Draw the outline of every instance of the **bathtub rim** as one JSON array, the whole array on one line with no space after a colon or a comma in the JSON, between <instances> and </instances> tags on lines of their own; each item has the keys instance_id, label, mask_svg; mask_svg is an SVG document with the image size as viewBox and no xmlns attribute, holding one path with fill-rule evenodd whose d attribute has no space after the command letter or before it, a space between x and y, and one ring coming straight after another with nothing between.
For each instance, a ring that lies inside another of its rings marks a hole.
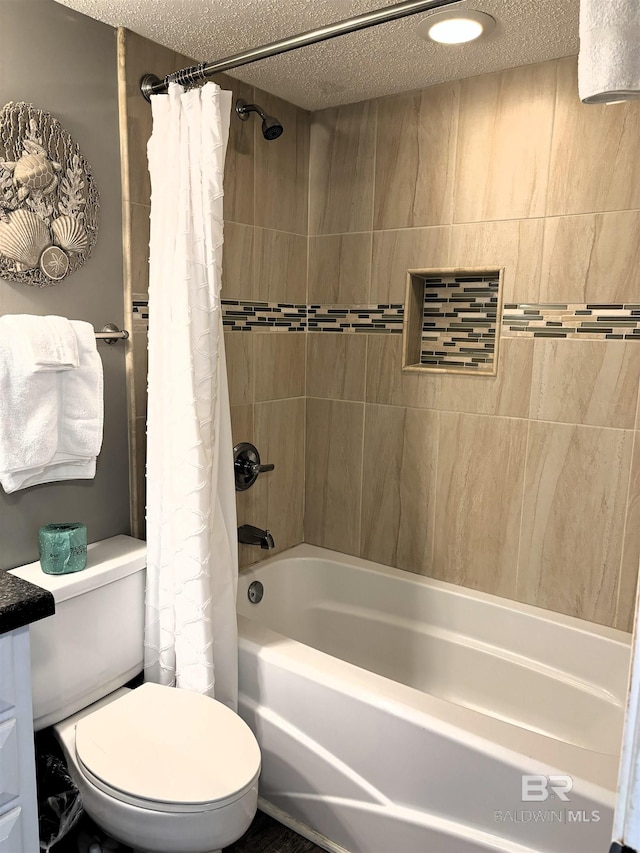
<instances>
[{"instance_id":1,"label":"bathtub rim","mask_svg":"<svg viewBox=\"0 0 640 853\"><path fill-rule=\"evenodd\" d=\"M429 725L443 737L456 740L463 739L478 750L490 751L503 762L517 769L521 767L523 755L543 776L552 773L571 774L576 791L613 807L615 803L620 756L601 753L561 741L431 695L333 656L264 626L238 613L239 650L255 654L260 661L288 670L303 678L311 678L334 691L353 691L395 716L407 718L417 725L424 725L429 717ZM632 638L626 632L527 604L398 569L303 543L242 570L240 576L243 585L259 577L260 571L277 562L323 559L371 570L407 582L419 582L458 596L470 597L510 610L516 610L543 621L545 616L576 631L598 636L630 648Z\"/></svg>"},{"instance_id":2,"label":"bathtub rim","mask_svg":"<svg viewBox=\"0 0 640 853\"><path fill-rule=\"evenodd\" d=\"M403 583L414 583L440 590L453 596L471 598L505 610L520 612L538 620L544 621L544 614L549 614L556 623L581 633L598 635L610 641L619 643L630 649L632 642L632 634L623 630L555 611L539 606L446 581L379 563L306 543L302 543L239 570L239 578L243 579L250 574L268 566L288 560L302 560L307 561L323 558L333 562L366 570L391 577Z\"/></svg>"}]
</instances>

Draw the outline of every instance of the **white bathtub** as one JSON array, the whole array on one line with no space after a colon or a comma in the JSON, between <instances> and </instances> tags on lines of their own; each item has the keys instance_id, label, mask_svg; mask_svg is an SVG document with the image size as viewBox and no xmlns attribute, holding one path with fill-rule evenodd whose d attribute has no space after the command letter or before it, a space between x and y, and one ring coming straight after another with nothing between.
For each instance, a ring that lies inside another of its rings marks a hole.
<instances>
[{"instance_id":1,"label":"white bathtub","mask_svg":"<svg viewBox=\"0 0 640 853\"><path fill-rule=\"evenodd\" d=\"M262 806L329 850L346 850L352 853L475 853L493 851L516 853L603 853L609 849L631 641L625 633L303 544L240 574L238 602L240 637L240 712L256 734L262 750L263 768L260 783ZM255 579L264 584L264 599L251 605L246 590Z\"/></svg>"}]
</instances>

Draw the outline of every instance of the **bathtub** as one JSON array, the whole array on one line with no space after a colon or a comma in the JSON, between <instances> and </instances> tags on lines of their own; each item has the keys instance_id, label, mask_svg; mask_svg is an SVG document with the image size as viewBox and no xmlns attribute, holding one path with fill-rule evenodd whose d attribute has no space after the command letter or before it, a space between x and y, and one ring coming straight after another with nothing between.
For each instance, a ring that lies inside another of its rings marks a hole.
<instances>
[{"instance_id":1,"label":"bathtub","mask_svg":"<svg viewBox=\"0 0 640 853\"><path fill-rule=\"evenodd\" d=\"M261 807L328 850L356 853L605 853L609 850L630 655L629 634L303 544L241 573L238 596L240 713L254 731L262 749ZM265 594L259 604L250 603L247 592L253 581L260 581Z\"/></svg>"}]
</instances>

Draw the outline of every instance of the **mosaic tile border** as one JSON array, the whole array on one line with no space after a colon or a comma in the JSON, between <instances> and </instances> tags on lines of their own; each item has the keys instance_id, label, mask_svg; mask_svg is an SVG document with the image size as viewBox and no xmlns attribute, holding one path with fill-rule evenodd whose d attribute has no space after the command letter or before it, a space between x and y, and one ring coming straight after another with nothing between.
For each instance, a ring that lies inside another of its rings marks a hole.
<instances>
[{"instance_id":1,"label":"mosaic tile border","mask_svg":"<svg viewBox=\"0 0 640 853\"><path fill-rule=\"evenodd\" d=\"M239 300L222 300L223 314L223 326L225 331L277 331L300 332L306 331L308 309L306 304L258 302L258 301L247 302Z\"/></svg>"},{"instance_id":2,"label":"mosaic tile border","mask_svg":"<svg viewBox=\"0 0 640 853\"><path fill-rule=\"evenodd\" d=\"M223 325L226 331L294 331L353 333L402 333L404 308L402 304L373 304L346 306L338 305L270 303L264 302L247 302L239 300L223 300Z\"/></svg>"},{"instance_id":3,"label":"mosaic tile border","mask_svg":"<svg viewBox=\"0 0 640 853\"><path fill-rule=\"evenodd\" d=\"M640 340L640 304L626 304L530 303L510 303L504 305L502 321L502 337L535 337L567 339Z\"/></svg>"},{"instance_id":4,"label":"mosaic tile border","mask_svg":"<svg viewBox=\"0 0 640 853\"><path fill-rule=\"evenodd\" d=\"M335 305L281 303L235 300L222 300L224 330L246 332L254 331L295 332L374 333L402 334L404 308L403 304L369 304L345 306ZM136 326L148 326L148 300L133 298L133 321Z\"/></svg>"},{"instance_id":5,"label":"mosaic tile border","mask_svg":"<svg viewBox=\"0 0 640 853\"><path fill-rule=\"evenodd\" d=\"M148 319L149 315L148 310L148 299L134 293L132 301L132 321L135 328L142 329L148 329Z\"/></svg>"},{"instance_id":6,"label":"mosaic tile border","mask_svg":"<svg viewBox=\"0 0 640 853\"><path fill-rule=\"evenodd\" d=\"M348 306L309 304L276 303L234 300L223 300L223 324L226 331L243 331L366 333L401 334L405 307L400 303ZM563 339L640 340L640 304L508 303L503 308L501 337L542 337ZM137 294L132 301L133 324L137 329L148 328L148 300Z\"/></svg>"},{"instance_id":7,"label":"mosaic tile border","mask_svg":"<svg viewBox=\"0 0 640 853\"><path fill-rule=\"evenodd\" d=\"M423 317L420 356L420 364L425 366L473 369L480 373L493 373L495 359L497 318L499 299L499 278L496 274L486 275L443 275L437 276L417 276L424 283Z\"/></svg>"},{"instance_id":8,"label":"mosaic tile border","mask_svg":"<svg viewBox=\"0 0 640 853\"><path fill-rule=\"evenodd\" d=\"M374 333L401 334L404 320L404 306L400 304L375 304L347 306L311 304L308 307L308 332Z\"/></svg>"}]
</instances>

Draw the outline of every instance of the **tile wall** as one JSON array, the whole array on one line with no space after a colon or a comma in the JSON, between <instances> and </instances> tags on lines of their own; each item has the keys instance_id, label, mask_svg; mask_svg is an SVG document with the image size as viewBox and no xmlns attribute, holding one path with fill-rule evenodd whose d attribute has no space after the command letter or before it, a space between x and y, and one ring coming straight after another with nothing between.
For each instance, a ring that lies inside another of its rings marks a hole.
<instances>
[{"instance_id":1,"label":"tile wall","mask_svg":"<svg viewBox=\"0 0 640 853\"><path fill-rule=\"evenodd\" d=\"M233 122L225 178L225 241L223 295L234 439L254 441L275 470L238 498L238 520L272 528L279 551L301 540L629 630L632 623L640 546L640 454L638 402L640 375L640 155L640 104L582 107L577 97L575 59L569 58L311 114L259 91L254 97L284 121L285 133L277 143L264 143L257 122ZM504 307L497 377L402 374L400 327L408 268L504 267ZM161 74L190 62L131 33L120 33L126 140L125 226L130 244L126 265L135 342L130 366L138 531L143 523L144 375L148 190L144 150L150 113L137 92L137 79L148 69ZM253 89L230 80L236 94L252 101ZM243 565L266 554L242 548Z\"/></svg>"},{"instance_id":2,"label":"tile wall","mask_svg":"<svg viewBox=\"0 0 640 853\"><path fill-rule=\"evenodd\" d=\"M640 544L640 423L637 410L640 375L640 200L640 104L583 107L577 98L576 59L570 58L460 81L385 99L326 110L311 115L309 300L346 304L403 303L407 268L505 267L502 334L497 377L402 374L400 336L307 334L306 541L628 630L632 623Z\"/></svg>"},{"instance_id":3,"label":"tile wall","mask_svg":"<svg viewBox=\"0 0 640 853\"><path fill-rule=\"evenodd\" d=\"M225 241L223 291L228 319L241 299L264 306L306 302L309 114L271 95L220 75L218 83L249 102L258 101L268 113L280 117L286 130L277 144L263 140L259 121L241 122L232 118L225 168ZM259 448L263 461L276 464L275 472L263 475L251 489L237 495L238 522L272 529L278 551L303 541L305 406L305 336L272 334L259 328L251 334L225 333L234 442L251 441ZM124 195L126 304L131 312L134 344L129 348L130 436L132 451L133 525L137 535L144 535L144 487L146 399L146 351L150 190L146 161L146 144L151 131L151 110L139 93L138 81L146 71L162 75L195 62L126 30L119 30L122 154ZM264 557L267 552L240 546L241 565Z\"/></svg>"}]
</instances>

